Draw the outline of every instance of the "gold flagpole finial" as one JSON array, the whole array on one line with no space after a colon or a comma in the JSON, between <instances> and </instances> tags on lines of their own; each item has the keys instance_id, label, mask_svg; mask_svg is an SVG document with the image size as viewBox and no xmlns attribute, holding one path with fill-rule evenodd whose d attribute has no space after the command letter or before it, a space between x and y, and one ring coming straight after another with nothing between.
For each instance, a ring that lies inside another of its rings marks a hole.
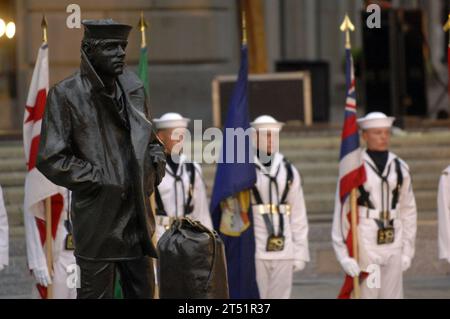
<instances>
[{"instance_id":1,"label":"gold flagpole finial","mask_svg":"<svg viewBox=\"0 0 450 319\"><path fill-rule=\"evenodd\" d=\"M346 49L350 49L351 48L350 33L351 32L355 31L355 27L351 21L347 14L346 14L343 22L340 27L340 29L341 31L346 33L346 46L345 44Z\"/></svg>"},{"instance_id":2,"label":"gold flagpole finial","mask_svg":"<svg viewBox=\"0 0 450 319\"><path fill-rule=\"evenodd\" d=\"M43 14L43 16L41 24L42 31L43 37L43 42L46 43L47 43L48 39L47 34L48 25L47 20L45 14Z\"/></svg>"},{"instance_id":3,"label":"gold flagpole finial","mask_svg":"<svg viewBox=\"0 0 450 319\"><path fill-rule=\"evenodd\" d=\"M148 25L145 19L144 18L144 13L145 12L141 11L141 15L140 19L139 24L138 26L141 32L141 46L142 48L146 47L146 37L145 33L147 28L148 28Z\"/></svg>"},{"instance_id":4,"label":"gold flagpole finial","mask_svg":"<svg viewBox=\"0 0 450 319\"><path fill-rule=\"evenodd\" d=\"M444 32L448 32L450 29L450 15L449 13L449 17L447 21L443 27Z\"/></svg>"},{"instance_id":5,"label":"gold flagpole finial","mask_svg":"<svg viewBox=\"0 0 450 319\"><path fill-rule=\"evenodd\" d=\"M242 10L242 45L247 45L248 41L247 36L247 26L246 15L246 11L244 10Z\"/></svg>"}]
</instances>

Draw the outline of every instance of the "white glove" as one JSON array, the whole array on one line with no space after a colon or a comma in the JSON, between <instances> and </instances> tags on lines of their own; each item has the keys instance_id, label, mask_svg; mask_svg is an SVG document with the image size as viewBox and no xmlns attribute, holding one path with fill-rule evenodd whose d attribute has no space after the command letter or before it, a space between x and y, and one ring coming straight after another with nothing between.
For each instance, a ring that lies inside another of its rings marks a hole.
<instances>
[{"instance_id":1,"label":"white glove","mask_svg":"<svg viewBox=\"0 0 450 319\"><path fill-rule=\"evenodd\" d=\"M0 271L2 271L6 266L7 265L1 264L0 265Z\"/></svg>"},{"instance_id":2,"label":"white glove","mask_svg":"<svg viewBox=\"0 0 450 319\"><path fill-rule=\"evenodd\" d=\"M296 260L294 261L293 270L294 272L298 272L304 270L304 269L306 265L306 263L304 261L300 260Z\"/></svg>"},{"instance_id":3,"label":"white glove","mask_svg":"<svg viewBox=\"0 0 450 319\"><path fill-rule=\"evenodd\" d=\"M354 258L346 257L348 258L344 258L341 262L341 265L346 274L352 277L356 277L360 275L361 270L358 264Z\"/></svg>"},{"instance_id":4,"label":"white glove","mask_svg":"<svg viewBox=\"0 0 450 319\"><path fill-rule=\"evenodd\" d=\"M47 287L52 283L51 278L49 274L48 269L47 267L41 267L43 268L38 268L32 269L33 276L34 276L37 283L42 286Z\"/></svg>"},{"instance_id":5,"label":"white glove","mask_svg":"<svg viewBox=\"0 0 450 319\"><path fill-rule=\"evenodd\" d=\"M411 265L411 258L405 255L402 255L401 259L402 263L402 270L403 272L409 269Z\"/></svg>"}]
</instances>

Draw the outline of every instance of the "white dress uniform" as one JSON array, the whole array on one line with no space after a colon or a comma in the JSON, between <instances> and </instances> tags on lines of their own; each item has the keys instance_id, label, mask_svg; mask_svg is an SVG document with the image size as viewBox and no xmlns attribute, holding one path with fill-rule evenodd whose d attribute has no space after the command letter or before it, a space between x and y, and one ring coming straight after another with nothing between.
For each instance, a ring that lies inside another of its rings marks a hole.
<instances>
[{"instance_id":1,"label":"white dress uniform","mask_svg":"<svg viewBox=\"0 0 450 319\"><path fill-rule=\"evenodd\" d=\"M76 299L76 287L69 287L68 282L68 277L74 273L68 273L68 266L73 267L76 263L73 250L66 250L66 238L68 234L68 230L66 229L65 222L68 218L68 209L70 194L65 188L63 192L64 205L59 222L55 238L53 242L53 267L52 286L54 299ZM40 239L39 231L36 224L35 217L25 213L24 216L26 235L26 241L28 265L30 270L39 274L38 276L45 276L47 269L46 255ZM40 298L37 288L33 286L32 297L36 299Z\"/></svg>"},{"instance_id":2,"label":"white dress uniform","mask_svg":"<svg viewBox=\"0 0 450 319\"><path fill-rule=\"evenodd\" d=\"M189 217L198 221L209 229L213 229L211 217L209 210L205 184L203 178L201 168L197 163L188 163L187 158L184 154L180 154L178 158L177 172L172 171L171 165L166 165L166 173L163 179L155 191L156 209L156 237L157 242L170 226L172 221L176 218ZM153 121L157 130L166 129L186 129L190 120L181 116L180 114L171 112L163 115L159 118L154 119Z\"/></svg>"},{"instance_id":3,"label":"white dress uniform","mask_svg":"<svg viewBox=\"0 0 450 319\"><path fill-rule=\"evenodd\" d=\"M416 203L412 187L411 178L407 164L392 153L389 153L384 170L380 175L376 165L366 151L362 151L362 157L365 167L367 179L360 193L358 204L359 223L358 228L359 266L362 271L366 271L370 265L376 265L380 267L380 287L370 288L366 280L361 283L361 298L370 299L392 299L403 298L403 272L409 268L415 252L415 243L417 224L417 214ZM339 199L337 194L332 230L333 246L338 260L348 274L352 275L348 269L349 255L345 243L345 235L343 231ZM392 242L378 243L380 228L394 228L394 234ZM390 212L384 216L381 212Z\"/></svg>"},{"instance_id":4,"label":"white dress uniform","mask_svg":"<svg viewBox=\"0 0 450 319\"><path fill-rule=\"evenodd\" d=\"M0 271L9 264L9 240L8 221L7 214L4 202L2 189L0 185Z\"/></svg>"},{"instance_id":5,"label":"white dress uniform","mask_svg":"<svg viewBox=\"0 0 450 319\"><path fill-rule=\"evenodd\" d=\"M439 258L445 260L450 263L450 166L445 170L444 170L440 179L438 195L438 238L439 254Z\"/></svg>"},{"instance_id":6,"label":"white dress uniform","mask_svg":"<svg viewBox=\"0 0 450 319\"><path fill-rule=\"evenodd\" d=\"M256 249L255 254L256 276L260 297L264 299L288 299L291 295L294 271L302 270L305 266L306 262L310 261L308 242L308 224L300 174L294 166L284 160L284 156L277 152L273 156L270 168L262 164L259 159L255 157L257 179L252 198L252 205ZM280 251L275 251L267 247L271 233L276 236L284 236L284 246ZM251 125L256 128L265 127L270 128L270 123L280 123L271 117L263 116L256 119ZM268 220L273 228L273 232L267 225ZM280 221L282 221L282 235L280 231ZM283 196L287 187L288 189L283 202ZM288 174L291 174L290 181L288 181Z\"/></svg>"}]
</instances>

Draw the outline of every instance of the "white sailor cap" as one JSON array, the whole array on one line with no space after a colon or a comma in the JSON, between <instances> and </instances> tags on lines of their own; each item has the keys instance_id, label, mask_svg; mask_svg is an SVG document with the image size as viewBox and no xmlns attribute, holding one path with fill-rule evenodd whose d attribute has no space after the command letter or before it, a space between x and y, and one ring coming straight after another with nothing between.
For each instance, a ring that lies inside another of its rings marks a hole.
<instances>
[{"instance_id":1,"label":"white sailor cap","mask_svg":"<svg viewBox=\"0 0 450 319\"><path fill-rule=\"evenodd\" d=\"M280 131L284 124L285 123L279 122L271 116L267 115L263 115L258 117L254 120L254 121L250 123L251 126L257 130L260 129L264 129L271 130Z\"/></svg>"},{"instance_id":2,"label":"white sailor cap","mask_svg":"<svg viewBox=\"0 0 450 319\"><path fill-rule=\"evenodd\" d=\"M169 112L164 114L159 118L157 118L153 119L153 121L157 130L161 129L174 128L187 128L188 124L191 120L183 117L178 113Z\"/></svg>"},{"instance_id":3,"label":"white sailor cap","mask_svg":"<svg viewBox=\"0 0 450 319\"><path fill-rule=\"evenodd\" d=\"M359 126L362 130L365 130L373 128L391 128L395 120L395 117L389 117L384 114L385 113L379 112L371 112L364 117L357 120L357 122Z\"/></svg>"}]
</instances>

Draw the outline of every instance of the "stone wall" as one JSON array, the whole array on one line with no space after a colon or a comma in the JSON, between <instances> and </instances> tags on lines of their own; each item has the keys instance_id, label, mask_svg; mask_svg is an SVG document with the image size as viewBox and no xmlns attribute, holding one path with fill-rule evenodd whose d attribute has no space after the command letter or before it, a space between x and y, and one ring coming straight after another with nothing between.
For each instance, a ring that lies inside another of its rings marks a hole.
<instances>
[{"instance_id":1,"label":"stone wall","mask_svg":"<svg viewBox=\"0 0 450 319\"><path fill-rule=\"evenodd\" d=\"M111 18L135 27L131 33L127 50L127 64L136 70L140 51L140 32L137 27L141 9L150 25L147 35L149 50L149 64L150 92L152 115L157 116L170 110L184 113L191 117L211 121L211 81L215 75L235 72L238 59L238 37L236 7L236 2L227 0L105 0L101 1L81 0L17 0L18 38L18 61L19 66L18 83L23 101L18 105L23 105L30 80L37 52L42 38L40 25L43 11L46 14L49 26L48 39L49 44L50 76L51 86L71 74L79 67L80 43L84 29L68 29L65 22L69 15L66 11L67 4L76 3L81 7L82 19ZM21 114L17 120L23 119Z\"/></svg>"}]
</instances>

